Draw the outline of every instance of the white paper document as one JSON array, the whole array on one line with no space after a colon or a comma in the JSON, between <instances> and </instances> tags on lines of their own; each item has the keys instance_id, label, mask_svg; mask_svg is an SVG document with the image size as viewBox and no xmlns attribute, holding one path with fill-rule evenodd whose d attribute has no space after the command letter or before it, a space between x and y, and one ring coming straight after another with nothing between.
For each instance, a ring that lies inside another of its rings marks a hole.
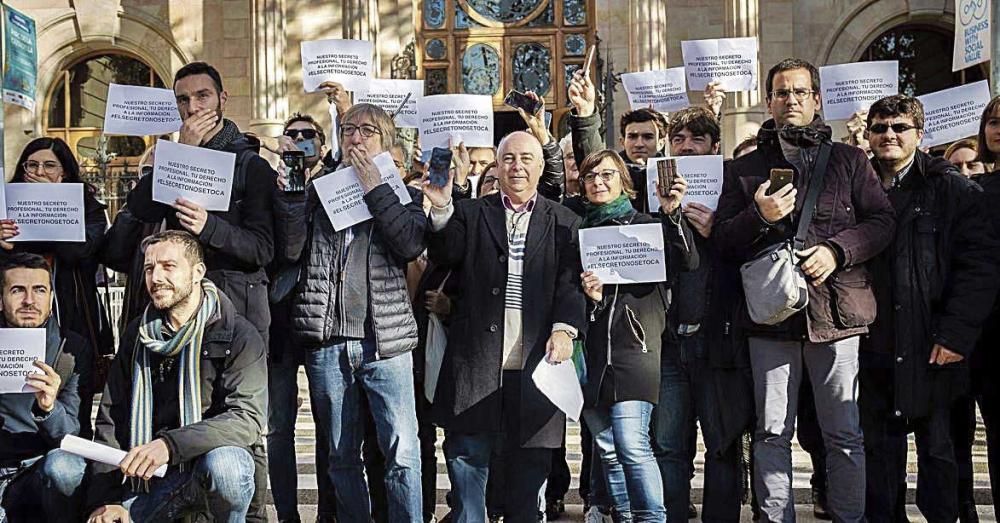
<instances>
[{"instance_id":1,"label":"white paper document","mask_svg":"<svg viewBox=\"0 0 1000 523\"><path fill-rule=\"evenodd\" d=\"M114 448L98 443L71 435L67 435L63 439L60 445L61 450L68 452L86 459L113 466L118 466L128 453L123 450ZM162 465L154 471L154 475L161 478L165 476L167 469L167 465Z\"/></svg>"},{"instance_id":2,"label":"white paper document","mask_svg":"<svg viewBox=\"0 0 1000 523\"><path fill-rule=\"evenodd\" d=\"M394 121L396 126L402 128L419 128L418 101L423 97L424 87L423 80L398 80L372 79L356 93L354 104L368 103L378 106L391 115L395 113Z\"/></svg>"},{"instance_id":3,"label":"white paper document","mask_svg":"<svg viewBox=\"0 0 1000 523\"><path fill-rule=\"evenodd\" d=\"M822 110L825 121L848 120L858 111L865 111L875 102L887 96L898 94L898 61L871 61L819 67L822 96Z\"/></svg>"},{"instance_id":4,"label":"white paper document","mask_svg":"<svg viewBox=\"0 0 1000 523\"><path fill-rule=\"evenodd\" d=\"M305 41L300 43L302 70L302 79L305 92L317 92L321 83L328 81L340 83L349 91L361 90L372 76L373 68L373 43L368 41L337 39L325 39L327 40Z\"/></svg>"},{"instance_id":5,"label":"white paper document","mask_svg":"<svg viewBox=\"0 0 1000 523\"><path fill-rule=\"evenodd\" d=\"M631 110L646 108L651 105L657 112L672 112L681 110L689 106L689 101L686 88L685 67L676 67L670 69L621 74L621 79L629 100Z\"/></svg>"},{"instance_id":6,"label":"white paper document","mask_svg":"<svg viewBox=\"0 0 1000 523\"><path fill-rule=\"evenodd\" d=\"M420 144L423 151L430 151L435 147L448 148L452 142L456 145L463 141L466 147L492 147L494 129L493 114L493 104L491 96L459 94L424 96L418 103L420 123Z\"/></svg>"},{"instance_id":7,"label":"white paper document","mask_svg":"<svg viewBox=\"0 0 1000 523\"><path fill-rule=\"evenodd\" d=\"M619 226L596 227L578 230L582 263L584 271L593 271L604 284L622 284L666 281L666 264L662 224L658 222L646 224Z\"/></svg>"},{"instance_id":8,"label":"white paper document","mask_svg":"<svg viewBox=\"0 0 1000 523\"><path fill-rule=\"evenodd\" d=\"M69 242L85 241L84 188L82 183L8 183L5 188L5 196L7 217L15 221L21 233L7 241L16 242L38 241Z\"/></svg>"},{"instance_id":9,"label":"white paper document","mask_svg":"<svg viewBox=\"0 0 1000 523\"><path fill-rule=\"evenodd\" d=\"M180 130L182 124L173 90L149 87L122 85L111 83L109 87L105 111L104 130L105 134L139 136L169 134Z\"/></svg>"},{"instance_id":10,"label":"white paper document","mask_svg":"<svg viewBox=\"0 0 1000 523\"><path fill-rule=\"evenodd\" d=\"M46 351L46 330L42 328L1 328L0 333L0 394L13 393L32 393L38 390L25 383L25 377L31 373L43 372L32 363L37 360L45 361Z\"/></svg>"},{"instance_id":11,"label":"white paper document","mask_svg":"<svg viewBox=\"0 0 1000 523\"><path fill-rule=\"evenodd\" d=\"M678 173L688 182L688 188L681 204L698 203L716 211L723 184L723 157L719 155L707 155L705 156L685 156L675 157ZM667 158L648 158L647 163L647 201L651 212L656 212L660 210L660 205L655 184L658 178L656 164Z\"/></svg>"},{"instance_id":12,"label":"white paper document","mask_svg":"<svg viewBox=\"0 0 1000 523\"><path fill-rule=\"evenodd\" d=\"M543 358L532 374L532 379L537 387L557 408L565 413L570 420L579 421L584 401L582 390L573 361L570 359L555 365L551 364Z\"/></svg>"},{"instance_id":13,"label":"white paper document","mask_svg":"<svg viewBox=\"0 0 1000 523\"><path fill-rule=\"evenodd\" d=\"M236 157L233 153L186 145L164 140L158 140L156 147L154 162L152 197L154 201L174 205L177 199L184 198L197 204L209 211L228 211L231 197Z\"/></svg>"},{"instance_id":14,"label":"white paper document","mask_svg":"<svg viewBox=\"0 0 1000 523\"><path fill-rule=\"evenodd\" d=\"M750 91L757 90L758 64L758 43L756 37L732 38L682 41L682 53L688 80L688 89L702 91L711 81L719 81L721 88L727 91Z\"/></svg>"},{"instance_id":15,"label":"white paper document","mask_svg":"<svg viewBox=\"0 0 1000 523\"><path fill-rule=\"evenodd\" d=\"M924 136L921 146L928 147L944 144L964 138L977 135L982 114L991 97L988 82L985 80L916 97L923 103L925 117Z\"/></svg>"},{"instance_id":16,"label":"white paper document","mask_svg":"<svg viewBox=\"0 0 1000 523\"><path fill-rule=\"evenodd\" d=\"M335 230L339 231L373 218L363 198L365 193L358 179L356 171L353 167L348 167L314 179L313 185L322 204ZM378 155L372 160L380 173L383 182L389 184L404 205L409 204L412 200L389 153L385 152Z\"/></svg>"}]
</instances>

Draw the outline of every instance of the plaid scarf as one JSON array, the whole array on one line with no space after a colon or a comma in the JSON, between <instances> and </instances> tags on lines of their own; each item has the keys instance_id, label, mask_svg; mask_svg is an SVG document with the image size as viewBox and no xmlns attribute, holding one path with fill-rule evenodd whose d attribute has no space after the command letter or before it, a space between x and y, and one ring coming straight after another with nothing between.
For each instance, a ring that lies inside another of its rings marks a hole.
<instances>
[{"instance_id":1,"label":"plaid scarf","mask_svg":"<svg viewBox=\"0 0 1000 523\"><path fill-rule=\"evenodd\" d=\"M201 392L200 355L205 328L208 321L218 308L219 297L217 288L209 280L203 280L201 286L204 291L199 311L171 336L165 335L163 314L155 310L151 304L146 307L139 329L139 337L134 358L130 432L130 448L151 442L153 434L153 414L152 381L150 359L151 352L166 357L180 356L178 399L180 406L180 426L186 426L201 421Z\"/></svg>"},{"instance_id":2,"label":"plaid scarf","mask_svg":"<svg viewBox=\"0 0 1000 523\"><path fill-rule=\"evenodd\" d=\"M202 147L215 150L225 150L230 144L243 136L238 127L235 123L227 119L223 119L223 127L216 135L202 145Z\"/></svg>"}]
</instances>

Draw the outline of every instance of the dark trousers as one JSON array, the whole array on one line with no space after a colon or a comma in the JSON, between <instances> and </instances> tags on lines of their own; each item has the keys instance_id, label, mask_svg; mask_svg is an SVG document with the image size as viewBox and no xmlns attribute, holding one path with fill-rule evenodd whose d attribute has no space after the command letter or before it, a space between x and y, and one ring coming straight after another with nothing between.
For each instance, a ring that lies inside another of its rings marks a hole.
<instances>
[{"instance_id":1,"label":"dark trousers","mask_svg":"<svg viewBox=\"0 0 1000 523\"><path fill-rule=\"evenodd\" d=\"M562 500L568 492L570 487L571 477L569 466L566 457L566 445L565 440L560 448L553 451L552 466L547 482L545 496L547 502Z\"/></svg>"},{"instance_id":2,"label":"dark trousers","mask_svg":"<svg viewBox=\"0 0 1000 523\"><path fill-rule=\"evenodd\" d=\"M958 472L951 440L950 405L937 408L924 418L909 420L895 415L894 402L894 379L891 359L869 363L863 358L860 374L859 408L865 439L867 467L866 482L866 515L870 523L898 521L901 478L905 478L907 454L907 434L912 431L915 435L918 461L918 473L916 503L923 515L930 523L945 522L952 523L958 519L958 503L957 492Z\"/></svg>"},{"instance_id":3,"label":"dark trousers","mask_svg":"<svg viewBox=\"0 0 1000 523\"><path fill-rule=\"evenodd\" d=\"M430 413L431 405L424 394L423 384L419 383L415 390L416 396L418 428L418 438L420 442L423 519L425 523L431 521L435 515L437 496L436 478L437 474L436 445L436 427L430 420Z\"/></svg>"},{"instance_id":4,"label":"dark trousers","mask_svg":"<svg viewBox=\"0 0 1000 523\"><path fill-rule=\"evenodd\" d=\"M578 492L585 505L589 504L591 489L591 475L593 452L593 438L585 423L580 423L581 431L581 466Z\"/></svg>"},{"instance_id":5,"label":"dark trousers","mask_svg":"<svg viewBox=\"0 0 1000 523\"><path fill-rule=\"evenodd\" d=\"M987 448L987 455L992 496L995 513L1000 514L1000 384L992 374L987 376L974 376L972 395L958 399L952 413L952 434L959 474L959 503L973 502L973 489L972 447L974 442L976 426L975 406L977 402L985 425Z\"/></svg>"}]
</instances>

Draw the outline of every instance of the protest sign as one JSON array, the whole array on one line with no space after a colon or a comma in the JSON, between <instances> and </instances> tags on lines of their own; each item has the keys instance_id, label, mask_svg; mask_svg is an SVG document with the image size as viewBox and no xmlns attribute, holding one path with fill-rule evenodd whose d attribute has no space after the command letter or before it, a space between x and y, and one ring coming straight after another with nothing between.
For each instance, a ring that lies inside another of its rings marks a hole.
<instances>
[{"instance_id":1,"label":"protest sign","mask_svg":"<svg viewBox=\"0 0 1000 523\"><path fill-rule=\"evenodd\" d=\"M629 100L631 110L646 108L651 105L658 112L671 112L683 109L689 105L686 87L684 66L671 69L622 74L621 79Z\"/></svg>"},{"instance_id":2,"label":"protest sign","mask_svg":"<svg viewBox=\"0 0 1000 523\"><path fill-rule=\"evenodd\" d=\"M175 94L169 89L111 84L109 86L105 109L104 134L139 136L169 134L180 130L183 123L178 112Z\"/></svg>"},{"instance_id":3,"label":"protest sign","mask_svg":"<svg viewBox=\"0 0 1000 523\"><path fill-rule=\"evenodd\" d=\"M300 46L303 74L303 87L306 92L317 92L321 83L328 81L340 83L349 91L356 91L362 89L372 76L373 66L373 43L366 41L356 40L328 39L327 40L303 41Z\"/></svg>"},{"instance_id":4,"label":"protest sign","mask_svg":"<svg viewBox=\"0 0 1000 523\"><path fill-rule=\"evenodd\" d=\"M493 147L493 103L491 97L479 95L454 94L423 97L418 103L418 109L420 121L420 145L425 152L435 147L448 148L451 142L457 143L462 142L468 147Z\"/></svg>"},{"instance_id":5,"label":"protest sign","mask_svg":"<svg viewBox=\"0 0 1000 523\"><path fill-rule=\"evenodd\" d=\"M365 192L358 179L356 171L353 167L347 167L315 179L313 185L322 204L335 230L339 231L373 218L363 198ZM384 183L388 183L404 205L410 203L412 200L389 153L385 152L380 154L373 159Z\"/></svg>"},{"instance_id":6,"label":"protest sign","mask_svg":"<svg viewBox=\"0 0 1000 523\"><path fill-rule=\"evenodd\" d=\"M85 232L83 184L79 183L8 183L5 188L5 197L7 217L13 220L19 229L19 234L7 241L16 242L38 241L69 242L85 241Z\"/></svg>"},{"instance_id":7,"label":"protest sign","mask_svg":"<svg viewBox=\"0 0 1000 523\"><path fill-rule=\"evenodd\" d=\"M4 44L3 101L21 106L34 112L38 73L37 58L38 54L36 26L33 19L3 3Z\"/></svg>"},{"instance_id":8,"label":"protest sign","mask_svg":"<svg viewBox=\"0 0 1000 523\"><path fill-rule=\"evenodd\" d=\"M987 80L977 82L916 97L923 103L925 117L924 136L921 146L930 147L947 143L978 134L979 125L982 113L991 98Z\"/></svg>"},{"instance_id":9,"label":"protest sign","mask_svg":"<svg viewBox=\"0 0 1000 523\"><path fill-rule=\"evenodd\" d=\"M126 451L108 446L72 435L66 435L60 443L60 449L64 451L81 457L86 459L113 466L118 466L127 455ZM157 477L165 477L167 466L165 463L154 470L153 475Z\"/></svg>"},{"instance_id":10,"label":"protest sign","mask_svg":"<svg viewBox=\"0 0 1000 523\"><path fill-rule=\"evenodd\" d=\"M0 394L10 393L35 392L36 388L26 385L25 380L26 375L30 373L39 373L43 372L32 364L36 360L45 361L46 343L46 333L44 328L0 328Z\"/></svg>"},{"instance_id":11,"label":"protest sign","mask_svg":"<svg viewBox=\"0 0 1000 523\"><path fill-rule=\"evenodd\" d=\"M201 206L210 211L228 211L231 197L236 154L191 146L160 139L156 145L154 164L152 197L154 201L172 205L180 198L184 198Z\"/></svg>"},{"instance_id":12,"label":"protest sign","mask_svg":"<svg viewBox=\"0 0 1000 523\"><path fill-rule=\"evenodd\" d=\"M662 227L660 223L579 229L580 250L584 271L593 271L604 284L621 284L666 281L666 268Z\"/></svg>"},{"instance_id":13,"label":"protest sign","mask_svg":"<svg viewBox=\"0 0 1000 523\"><path fill-rule=\"evenodd\" d=\"M397 127L404 128L414 128L419 127L419 121L417 109L419 99L423 97L424 88L422 80L395 80L373 79L357 92L354 103L368 103L378 106L391 115L405 102L401 109L395 116L394 121Z\"/></svg>"},{"instance_id":14,"label":"protest sign","mask_svg":"<svg viewBox=\"0 0 1000 523\"><path fill-rule=\"evenodd\" d=\"M857 111L866 111L872 103L887 96L898 94L898 61L871 61L819 67L822 96L822 107L824 119L829 121L850 119Z\"/></svg>"},{"instance_id":15,"label":"protest sign","mask_svg":"<svg viewBox=\"0 0 1000 523\"><path fill-rule=\"evenodd\" d=\"M688 183L687 191L681 204L698 203L713 210L717 208L723 182L723 157L719 155L705 155L703 156L686 156L674 157L677 165L677 171ZM657 177L656 163L667 158L648 158L647 163L647 198L650 212L660 211L660 205L655 184Z\"/></svg>"},{"instance_id":16,"label":"protest sign","mask_svg":"<svg viewBox=\"0 0 1000 523\"><path fill-rule=\"evenodd\" d=\"M748 91L757 90L758 63L757 65L758 43L756 38L735 38L682 41L682 53L688 80L688 89L701 91L712 81L720 81L720 88L729 91Z\"/></svg>"},{"instance_id":17,"label":"protest sign","mask_svg":"<svg viewBox=\"0 0 1000 523\"><path fill-rule=\"evenodd\" d=\"M992 13L991 0L955 0L955 21L953 55L953 71L958 71L980 63L990 61L991 57L991 19Z\"/></svg>"}]
</instances>

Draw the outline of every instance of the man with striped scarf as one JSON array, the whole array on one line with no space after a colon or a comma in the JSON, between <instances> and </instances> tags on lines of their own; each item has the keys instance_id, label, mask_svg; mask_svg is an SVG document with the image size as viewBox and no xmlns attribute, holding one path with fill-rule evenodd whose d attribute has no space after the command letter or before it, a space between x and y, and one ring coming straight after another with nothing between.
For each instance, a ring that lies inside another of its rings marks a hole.
<instances>
[{"instance_id":1,"label":"man with striped scarf","mask_svg":"<svg viewBox=\"0 0 1000 523\"><path fill-rule=\"evenodd\" d=\"M264 343L253 325L237 313L229 298L204 277L206 271L200 244L189 232L165 231L143 240L145 282L152 301L141 317L133 320L122 337L121 346L110 373L97 419L96 442L130 451L117 467L91 464L88 503L90 522L171 521L187 514L208 512L216 522L244 522L254 489L254 452L260 451L266 408L266 368ZM154 477L154 471L166 464L166 477Z\"/></svg>"}]
</instances>

